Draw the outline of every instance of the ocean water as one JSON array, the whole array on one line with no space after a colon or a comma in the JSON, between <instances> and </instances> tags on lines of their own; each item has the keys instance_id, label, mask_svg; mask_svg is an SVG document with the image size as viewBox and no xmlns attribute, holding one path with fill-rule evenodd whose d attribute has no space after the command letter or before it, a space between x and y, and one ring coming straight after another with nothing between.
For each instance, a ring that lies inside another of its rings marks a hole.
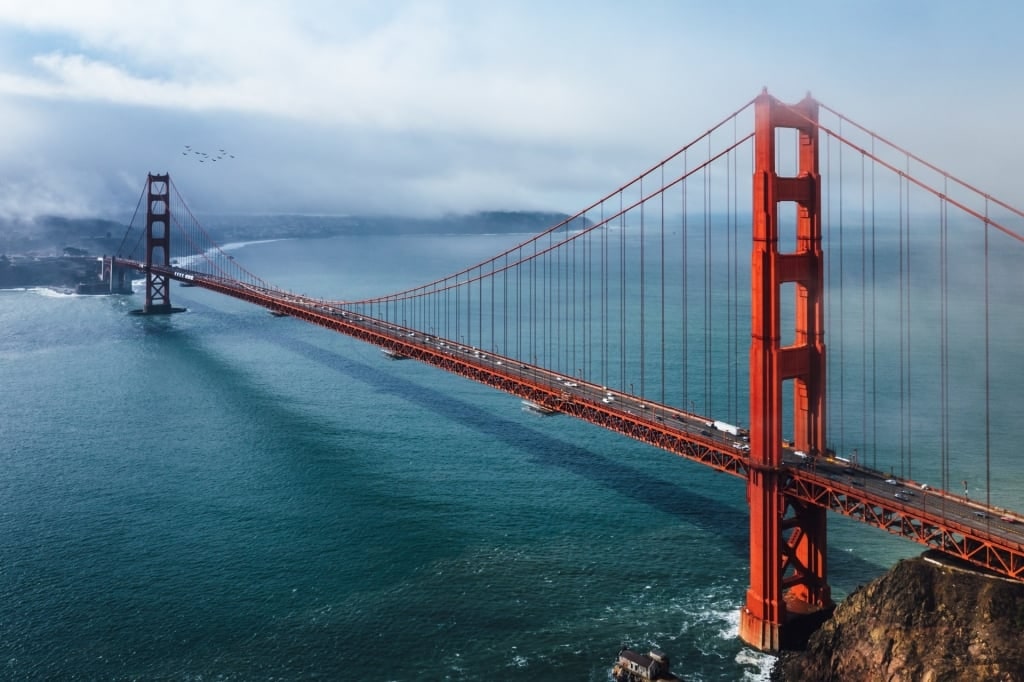
<instances>
[{"instance_id":1,"label":"ocean water","mask_svg":"<svg viewBox=\"0 0 1024 682\"><path fill-rule=\"evenodd\" d=\"M389 362L373 347L209 292L175 287L172 300L189 312L161 319L129 316L142 297L67 297L42 290L0 291L0 622L0 678L14 680L605 680L620 646L663 648L686 680L765 680L773 658L747 648L737 637L738 615L747 585L747 514L742 481L566 417L541 417L522 411L519 400L414 362ZM352 299L407 287L497 252L520 236L299 239L239 246L234 255L255 274L295 291ZM830 518L830 579L837 598L885 571L898 558L919 554L919 547L834 516Z\"/></svg>"}]
</instances>

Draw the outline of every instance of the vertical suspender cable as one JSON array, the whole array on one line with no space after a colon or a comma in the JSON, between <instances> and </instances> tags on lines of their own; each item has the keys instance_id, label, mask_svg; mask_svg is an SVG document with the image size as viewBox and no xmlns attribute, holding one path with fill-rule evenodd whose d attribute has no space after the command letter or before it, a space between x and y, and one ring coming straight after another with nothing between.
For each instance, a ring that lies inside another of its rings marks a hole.
<instances>
[{"instance_id":1,"label":"vertical suspender cable","mask_svg":"<svg viewBox=\"0 0 1024 682\"><path fill-rule=\"evenodd\" d=\"M555 357L553 350L555 339L552 309L553 298L554 276L552 272L552 266L553 254L551 250L553 236L549 233L547 249L543 256L543 282L544 290L543 303L544 307L543 318L543 329L542 338L544 342L544 354L541 364L546 367L553 367Z\"/></svg>"},{"instance_id":2,"label":"vertical suspender cable","mask_svg":"<svg viewBox=\"0 0 1024 682\"><path fill-rule=\"evenodd\" d=\"M586 231L583 238L583 340L583 346L582 363L580 367L580 378L583 379L585 375L588 379L592 376L590 363L593 326L593 321L591 311L590 298L593 293L591 287L591 238L593 234L588 225L586 212L583 217L583 227Z\"/></svg>"},{"instance_id":3,"label":"vertical suspender cable","mask_svg":"<svg viewBox=\"0 0 1024 682\"><path fill-rule=\"evenodd\" d=\"M866 191L865 158L862 153L860 157L861 167L861 222L860 226L861 238L861 254L860 277L861 301L861 375L862 382L861 414L861 431L859 443L862 452L867 442L867 330L866 245L867 222L866 217Z\"/></svg>"},{"instance_id":4,"label":"vertical suspender cable","mask_svg":"<svg viewBox=\"0 0 1024 682\"><path fill-rule=\"evenodd\" d=\"M502 269L502 317L501 336L502 338L500 350L496 351L507 356L511 353L508 346L508 283L509 273L507 268L508 262L508 252L504 256L504 261Z\"/></svg>"},{"instance_id":5,"label":"vertical suspender cable","mask_svg":"<svg viewBox=\"0 0 1024 682\"><path fill-rule=\"evenodd\" d=\"M572 349L570 366L566 370L574 376L579 365L577 355L578 342L577 335L577 329L581 323L577 318L577 252L579 239L573 239L572 244L572 264L567 276L571 282L571 319L572 317L571 330L572 335L571 342ZM584 225L581 229L585 229L585 220Z\"/></svg>"},{"instance_id":6,"label":"vertical suspender cable","mask_svg":"<svg viewBox=\"0 0 1024 682\"><path fill-rule=\"evenodd\" d=\"M626 232L627 228L626 217L623 209L624 205L624 191L619 191L619 198L620 203L619 208L620 237L619 242L619 328L619 380L618 389L624 390L626 383L626 310L627 305L626 292Z\"/></svg>"},{"instance_id":7,"label":"vertical suspender cable","mask_svg":"<svg viewBox=\"0 0 1024 682\"><path fill-rule=\"evenodd\" d=\"M726 389L726 411L729 422L737 424L736 394L734 390L734 378L737 369L731 360L733 359L735 339L732 326L733 312L736 302L736 295L734 273L732 267L732 253L734 226L732 222L731 204L732 192L732 170L728 156L725 160L725 213L724 226L726 285L725 326L726 335L725 354L726 375L725 379Z\"/></svg>"},{"instance_id":8,"label":"vertical suspender cable","mask_svg":"<svg viewBox=\"0 0 1024 682\"><path fill-rule=\"evenodd\" d=\"M562 340L563 348L563 370L569 378L574 374L575 346L574 342L576 334L575 325L575 285L571 276L575 268L576 240L571 238L572 223L568 223L566 227L567 236L561 247L562 257L562 287L563 293L560 299L561 314L563 321L564 332Z\"/></svg>"},{"instance_id":9,"label":"vertical suspender cable","mask_svg":"<svg viewBox=\"0 0 1024 682\"><path fill-rule=\"evenodd\" d=\"M905 399L906 395L905 386L905 322L904 309L905 305L904 258L904 177L901 173L899 177L899 216L898 220L899 238L899 248L898 252L899 262L899 378L900 424L899 447L900 473L902 477L904 469L905 451L905 426L906 422Z\"/></svg>"},{"instance_id":10,"label":"vertical suspender cable","mask_svg":"<svg viewBox=\"0 0 1024 682\"><path fill-rule=\"evenodd\" d=\"M948 360L948 262L947 239L947 206L944 199L939 197L939 206L940 256L939 260L940 294L940 361L939 365L940 381L940 462L943 470L948 470L950 452L949 445L949 427ZM944 188L944 196L948 196L948 188Z\"/></svg>"},{"instance_id":11,"label":"vertical suspender cable","mask_svg":"<svg viewBox=\"0 0 1024 682\"><path fill-rule=\"evenodd\" d=\"M546 265L546 317L547 331L545 335L547 342L547 360L543 363L545 367L557 370L559 366L560 344L560 325L556 314L558 305L557 296L560 287L559 278L559 250L554 249L554 235L549 232L547 250L544 257Z\"/></svg>"},{"instance_id":12,"label":"vertical suspender cable","mask_svg":"<svg viewBox=\"0 0 1024 682\"><path fill-rule=\"evenodd\" d=\"M662 405L666 404L666 378L665 371L666 355L665 351L666 317L666 307L665 260L666 256L665 227L665 199L664 164L661 168L660 213L660 287L661 309L660 375L661 389L659 397L659 401Z\"/></svg>"},{"instance_id":13,"label":"vertical suspender cable","mask_svg":"<svg viewBox=\"0 0 1024 682\"><path fill-rule=\"evenodd\" d=\"M877 288L876 207L876 164L871 163L871 202L872 206L871 225L871 330L872 339L871 343L872 391L872 425L871 429L872 439L871 447L872 457L871 469L878 470L877 459L877 416L878 412L877 405L878 385L877 378ZM872 158L875 158L875 140L873 136L871 141L872 151Z\"/></svg>"},{"instance_id":14,"label":"vertical suspender cable","mask_svg":"<svg viewBox=\"0 0 1024 682\"><path fill-rule=\"evenodd\" d=\"M740 251L739 184L740 171L739 166L739 151L735 150L730 153L730 191L731 199L729 209L732 228L730 232L731 246L730 268L732 275L731 315L732 355L730 362L733 370L732 379L732 411L735 424L749 424L749 409L741 412L742 398L746 391L740 381L742 364L742 338L740 330L740 317L741 301L745 300L745 293L741 288L742 280L739 258ZM738 120L733 120L733 140L734 146L738 139Z\"/></svg>"},{"instance_id":15,"label":"vertical suspender cable","mask_svg":"<svg viewBox=\"0 0 1024 682\"><path fill-rule=\"evenodd\" d=\"M477 345L482 351L487 348L483 334L483 310L484 308L483 283L484 278L483 267L482 263L478 269L478 279L477 286L478 290L477 303L477 326L478 332Z\"/></svg>"},{"instance_id":16,"label":"vertical suspender cable","mask_svg":"<svg viewBox=\"0 0 1024 682\"><path fill-rule=\"evenodd\" d=\"M498 311L497 299L495 297L495 281L496 277L495 270L498 264L494 260L490 262L490 274L487 275L490 285L490 338L488 339L490 352L497 352L496 347L498 344L498 338L495 334L496 319Z\"/></svg>"},{"instance_id":17,"label":"vertical suspender cable","mask_svg":"<svg viewBox=\"0 0 1024 682\"><path fill-rule=\"evenodd\" d=\"M733 328L734 348L734 411L737 424L745 424L749 427L749 408L741 412L741 406L746 404L741 398L748 392L748 384L741 381L741 374L746 362L745 357L749 349L743 347L740 320L741 302L747 298L749 286L741 290L742 277L740 266L740 200L739 181L740 177L739 160L739 150L737 149L730 153L733 165L732 182L733 188L732 193L733 247L732 251L734 282ZM739 140L738 120L734 118L734 145Z\"/></svg>"},{"instance_id":18,"label":"vertical suspender cable","mask_svg":"<svg viewBox=\"0 0 1024 682\"><path fill-rule=\"evenodd\" d=\"M913 427L912 390L913 383L912 364L913 350L912 337L912 315L913 283L911 273L911 186L908 180L907 189L906 210L907 214L906 225L907 236L906 240L907 276L907 316L906 320L907 338L907 404L908 426L907 441L907 468L905 474L901 470L901 474L907 478L912 478ZM908 155L907 162L907 177L910 178L910 159Z\"/></svg>"},{"instance_id":19,"label":"vertical suspender cable","mask_svg":"<svg viewBox=\"0 0 1024 682\"><path fill-rule=\"evenodd\" d=\"M608 308L610 271L609 264L608 241L608 225L605 221L604 212L605 214L604 201L601 205L601 219L603 224L601 242L601 271L600 275L601 295L601 382L603 386L607 386L609 375L609 312Z\"/></svg>"},{"instance_id":20,"label":"vertical suspender cable","mask_svg":"<svg viewBox=\"0 0 1024 682\"><path fill-rule=\"evenodd\" d=\"M986 504L991 506L991 471L990 466L991 456L990 401L991 397L990 386L991 379L990 368L990 280L989 241L990 229L988 196L985 200L984 260L984 291L985 361L985 459L986 481Z\"/></svg>"},{"instance_id":21,"label":"vertical suspender cable","mask_svg":"<svg viewBox=\"0 0 1024 682\"><path fill-rule=\"evenodd\" d=\"M639 343L640 355L639 378L640 396L644 396L645 382L646 348L645 338L646 334L645 324L646 302L645 242L645 206L643 186L643 178L641 175L639 187L641 201L640 206L640 221L639 234L640 244L639 248L640 296L640 304Z\"/></svg>"},{"instance_id":22,"label":"vertical suspender cable","mask_svg":"<svg viewBox=\"0 0 1024 682\"><path fill-rule=\"evenodd\" d=\"M845 443L845 377L846 371L844 354L845 346L845 337L844 318L845 314L844 303L845 297L844 286L844 174L843 153L845 145L841 141L838 145L839 186L838 191L838 235L839 241L838 264L838 305L839 309L838 318L838 347L839 361L838 365L839 381L839 435L837 452L846 454ZM842 118L839 122L839 134L842 139Z\"/></svg>"},{"instance_id":23,"label":"vertical suspender cable","mask_svg":"<svg viewBox=\"0 0 1024 682\"><path fill-rule=\"evenodd\" d=\"M588 328L585 359L586 377L589 381L597 381L598 375L594 368L596 352L600 359L601 345L600 338L601 334L600 315L601 306L598 297L601 291L600 280L601 273L600 262L600 235L606 231L602 226L597 233L593 232L588 233L588 246L587 251L588 265L587 288L584 298L587 306L587 322ZM595 264L595 248L597 249L598 257Z\"/></svg>"},{"instance_id":24,"label":"vertical suspender cable","mask_svg":"<svg viewBox=\"0 0 1024 682\"><path fill-rule=\"evenodd\" d=\"M530 297L529 305L530 317L530 336L529 359L527 363L537 365L537 329L538 325L537 316L537 242L532 240L533 254L530 260L530 273L529 277Z\"/></svg>"},{"instance_id":25,"label":"vertical suspender cable","mask_svg":"<svg viewBox=\"0 0 1024 682\"><path fill-rule=\"evenodd\" d=\"M562 332L564 325L564 319L562 315L562 278L563 274L562 259L565 253L565 248L560 246L550 254L553 260L554 280L552 287L553 304L552 309L552 323L555 347L550 366L556 369L559 368L564 340ZM549 237L549 244L553 239L553 232Z\"/></svg>"},{"instance_id":26,"label":"vertical suspender cable","mask_svg":"<svg viewBox=\"0 0 1024 682\"><path fill-rule=\"evenodd\" d=\"M703 170L704 188L703 200L704 236L704 296L705 300L704 355L704 403L708 416L714 415L712 392L712 297L711 274L711 258L710 185L711 181L710 172L710 166L706 165ZM711 157L711 142L709 137L707 157Z\"/></svg>"},{"instance_id":27,"label":"vertical suspender cable","mask_svg":"<svg viewBox=\"0 0 1024 682\"><path fill-rule=\"evenodd\" d=\"M524 270L522 248L521 246L517 249L516 262L518 263L515 268L516 286L516 328L515 332L516 344L516 352L515 357L519 362L520 366L524 362L524 358L522 344L522 336L524 332L524 326L522 286L522 274Z\"/></svg>"},{"instance_id":28,"label":"vertical suspender cable","mask_svg":"<svg viewBox=\"0 0 1024 682\"><path fill-rule=\"evenodd\" d=\"M682 352L682 409L692 409L689 393L688 302L689 287L688 282L688 235L687 230L688 222L687 213L688 175L687 152L683 153L683 173L684 181L680 184L681 196L681 326Z\"/></svg>"}]
</instances>

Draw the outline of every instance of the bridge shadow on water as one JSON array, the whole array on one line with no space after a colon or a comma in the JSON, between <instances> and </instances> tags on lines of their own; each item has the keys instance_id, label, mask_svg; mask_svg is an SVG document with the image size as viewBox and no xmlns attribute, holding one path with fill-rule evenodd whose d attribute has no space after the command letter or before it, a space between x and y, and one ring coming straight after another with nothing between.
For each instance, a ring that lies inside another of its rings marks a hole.
<instances>
[{"instance_id":1,"label":"bridge shadow on water","mask_svg":"<svg viewBox=\"0 0 1024 682\"><path fill-rule=\"evenodd\" d=\"M746 512L723 506L721 501L684 488L565 440L514 421L466 400L454 399L446 392L420 384L373 366L319 347L297 338L279 337L273 340L277 345L333 371L363 382L380 392L390 394L430 410L446 420L474 430L516 450L526 452L533 461L545 466L560 468L596 483L617 493L676 517L684 518L693 525L720 532L722 524L729 528L746 525ZM737 549L745 554L747 542L744 535L730 538ZM709 523L708 508L716 508L714 523Z\"/></svg>"},{"instance_id":2,"label":"bridge shadow on water","mask_svg":"<svg viewBox=\"0 0 1024 682\"><path fill-rule=\"evenodd\" d=\"M746 508L736 509L691 487L684 487L516 421L442 391L402 377L392 372L298 338L282 324L273 328L257 317L237 316L230 329L220 329L217 333L243 336L258 333L260 339L344 377L361 382L381 393L392 395L430 410L444 419L484 434L516 450L528 453L532 460L545 466L560 468L605 487L619 495L673 516L715 535L717 541L732 547L737 557L746 562L749 548L747 531L749 520ZM237 369L204 350L190 332L184 331L180 340L187 344L189 353L198 355L219 376L234 383L237 390L249 395L265 393L265 389L249 384ZM290 433L315 433L323 430L323 425L296 411L291 410L270 396L260 401L271 414L267 417L275 423L288 423ZM875 577L880 566L845 552L841 559L844 574ZM223 311L190 302L190 310L224 315ZM161 329L163 333L179 333L178 329L168 326ZM381 358L381 362L393 366L394 361Z\"/></svg>"}]
</instances>

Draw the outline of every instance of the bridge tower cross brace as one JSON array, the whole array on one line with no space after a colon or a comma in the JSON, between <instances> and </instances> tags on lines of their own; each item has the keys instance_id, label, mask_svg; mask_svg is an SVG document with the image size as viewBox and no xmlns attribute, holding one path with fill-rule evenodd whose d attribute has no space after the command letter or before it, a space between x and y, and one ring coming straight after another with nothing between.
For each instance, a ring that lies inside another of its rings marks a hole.
<instances>
[{"instance_id":1,"label":"bridge tower cross brace","mask_svg":"<svg viewBox=\"0 0 1024 682\"><path fill-rule=\"evenodd\" d=\"M153 265L169 267L170 261L170 235L169 174L155 174L149 173L147 179L146 250L146 294L144 307L142 312L146 314L166 314L178 311L171 306L170 297L170 278L165 274L153 271Z\"/></svg>"},{"instance_id":2,"label":"bridge tower cross brace","mask_svg":"<svg viewBox=\"0 0 1024 682\"><path fill-rule=\"evenodd\" d=\"M826 509L795 500L785 494L786 475L782 467L782 382L792 379L794 447L813 457L825 454L825 418L824 271L821 239L820 182L818 159L818 104L809 96L796 105L783 104L764 91L755 102L755 163L753 189L752 302L752 338L750 356L750 465L747 492L750 514L750 584L741 614L740 635L745 642L766 652L797 646L833 608L826 576ZM779 176L776 171L777 130L794 129L799 139L797 176ZM780 302L783 283L795 283L793 345L782 347ZM780 220L779 203L795 203L795 252L779 252Z\"/></svg>"}]
</instances>

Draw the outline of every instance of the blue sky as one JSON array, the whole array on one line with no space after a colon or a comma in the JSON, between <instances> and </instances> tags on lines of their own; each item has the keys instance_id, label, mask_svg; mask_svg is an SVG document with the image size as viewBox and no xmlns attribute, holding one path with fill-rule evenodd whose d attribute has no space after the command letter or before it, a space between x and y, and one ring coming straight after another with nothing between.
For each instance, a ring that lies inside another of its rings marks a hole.
<instances>
[{"instance_id":1,"label":"blue sky","mask_svg":"<svg viewBox=\"0 0 1024 682\"><path fill-rule=\"evenodd\" d=\"M89 0L0 0L0 217L28 217L41 213L116 216L133 210L147 172L168 172L196 212L261 212L434 214L489 209L576 210L662 158L756 95L764 86L781 99L795 102L807 93L979 187L1014 204L1024 143L1016 133L1024 103L1024 57L1018 41L1024 13L1015 2L848 2L528 1L513 2L362 0ZM184 146L225 158L199 164Z\"/></svg>"}]
</instances>

